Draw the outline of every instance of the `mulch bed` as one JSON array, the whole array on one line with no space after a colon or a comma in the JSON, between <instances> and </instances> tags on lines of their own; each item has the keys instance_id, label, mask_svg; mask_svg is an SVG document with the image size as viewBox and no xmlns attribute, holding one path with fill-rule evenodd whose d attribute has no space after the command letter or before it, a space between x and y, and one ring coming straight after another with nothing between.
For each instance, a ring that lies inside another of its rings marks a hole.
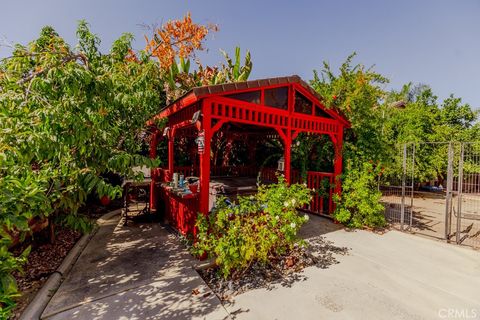
<instances>
[{"instance_id":1,"label":"mulch bed","mask_svg":"<svg viewBox=\"0 0 480 320\"><path fill-rule=\"evenodd\" d=\"M47 239L36 239L29 255L27 264L24 267L24 273L17 273L14 275L17 281L18 289L22 294L13 313L13 319L17 319L28 305L38 291L46 281L51 274L58 268L65 257L81 236L81 233L70 229L57 227L55 241L52 245Z\"/></svg>"},{"instance_id":2,"label":"mulch bed","mask_svg":"<svg viewBox=\"0 0 480 320\"><path fill-rule=\"evenodd\" d=\"M24 273L14 273L17 282L18 288L22 295L17 302L17 306L13 312L13 319L18 319L23 311L33 299L38 291L43 285L49 277L60 265L65 257L82 235L81 233L70 229L57 226L55 240L53 244L49 242L48 238L42 233L36 235L34 241L31 242L32 247L29 255L27 264L23 267ZM93 220L97 219L107 212L121 207L122 203L121 198L113 201L107 206L103 206L97 203L90 203L81 209L79 213L86 215ZM18 254L22 251L18 248L16 254Z\"/></svg>"},{"instance_id":3,"label":"mulch bed","mask_svg":"<svg viewBox=\"0 0 480 320\"><path fill-rule=\"evenodd\" d=\"M339 254L344 255L348 253L349 248L333 246L333 243L320 236L306 240L308 246L304 247L298 246L288 254L271 260L267 265L255 263L241 275L238 275L234 278L225 280L216 267L200 270L198 272L208 285L223 302L232 302L234 296L250 290L261 288L273 289L276 285L280 285L289 287L297 282L306 280L307 278L302 272L306 268L311 266L324 269L338 262L334 255Z\"/></svg>"}]
</instances>

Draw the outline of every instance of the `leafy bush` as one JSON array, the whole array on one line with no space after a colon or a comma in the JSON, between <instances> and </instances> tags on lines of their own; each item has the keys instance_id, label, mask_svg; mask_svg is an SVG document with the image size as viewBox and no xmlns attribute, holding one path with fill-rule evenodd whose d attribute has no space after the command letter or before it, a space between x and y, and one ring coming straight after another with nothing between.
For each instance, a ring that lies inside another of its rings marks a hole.
<instances>
[{"instance_id":1,"label":"leafy bush","mask_svg":"<svg viewBox=\"0 0 480 320\"><path fill-rule=\"evenodd\" d=\"M156 160L138 155L143 137L149 138L145 131L145 122L155 113L164 100L163 83L159 76L157 64L144 53L141 60L130 59L132 35L126 33L113 43L110 54L102 54L99 49L100 39L91 32L85 22L80 22L77 30L78 46L70 46L50 27L43 28L39 37L26 46L16 45L11 57L0 60L0 222L1 282L0 307L7 311L16 294L15 282L11 275L24 260L24 256L16 258L10 253L9 248L30 233L30 222L37 221L62 222L85 230L89 227L88 222L77 214L79 208L85 201L88 194L96 193L100 197L106 195L113 198L120 196L121 188L110 184L101 175L106 172L112 172L124 176L133 176L132 166L146 165L150 167L158 164Z\"/></svg>"},{"instance_id":2,"label":"leafy bush","mask_svg":"<svg viewBox=\"0 0 480 320\"><path fill-rule=\"evenodd\" d=\"M377 177L380 172L378 166L376 169L373 164L369 162L365 162L359 168L355 167L350 163L347 166L345 175L342 186L343 188L341 196L335 195L334 200L336 204L336 209L333 215L338 221L351 227L360 227L364 226L373 227L380 227L385 225L385 219L383 213L384 207L380 202L382 194L377 187Z\"/></svg>"},{"instance_id":3,"label":"leafy bush","mask_svg":"<svg viewBox=\"0 0 480 320\"><path fill-rule=\"evenodd\" d=\"M18 257L13 256L6 245L1 245L0 248L0 313L0 319L7 319L11 311L15 306L15 300L19 295L15 279L11 273L14 271L22 271L22 265L26 263L28 255L30 251L30 246Z\"/></svg>"},{"instance_id":4,"label":"leafy bush","mask_svg":"<svg viewBox=\"0 0 480 320\"><path fill-rule=\"evenodd\" d=\"M51 26L43 27L38 38L27 45L15 45L11 56L0 60L0 225L0 249L3 261L17 261L20 265L24 258L16 258L8 251L14 242L30 234L31 221L58 223L85 231L93 227L88 220L77 212L89 194L114 198L120 196L121 189L103 177L106 172L129 178L135 178L132 166L158 166L159 160L143 156L151 134L145 124L165 103L169 85L187 91L193 86L229 81L246 80L251 69L250 54L246 58L244 67L240 65L240 49L236 50L235 62L226 55L227 67L217 68L199 65L198 71L191 71L185 65L175 73L169 65L162 65L162 60L172 64L179 58L184 65L196 50L200 50L208 30L216 30L215 25L210 28L193 23L188 15L181 21L169 21L159 29L145 50L136 52L132 48L133 35L126 33L113 42L109 53L100 52L100 38L92 33L86 21L80 21L77 29L78 45L69 45ZM4 263L0 279L1 284L9 283L9 293L15 287L9 271L17 270L13 263ZM8 295L2 290L0 298L0 308L6 310ZM157 130L161 128L164 119L156 119ZM201 82L188 82L192 77Z\"/></svg>"},{"instance_id":5,"label":"leafy bush","mask_svg":"<svg viewBox=\"0 0 480 320\"><path fill-rule=\"evenodd\" d=\"M287 253L298 242L297 233L302 224L308 220L308 216L299 214L296 210L311 201L311 191L303 185L297 184L287 185L283 176L278 176L278 183L265 186L260 186L257 194L239 198L236 204L228 204L225 198L220 198L217 202L216 209L208 216L199 215L196 225L198 229L197 241L194 245L194 252L199 255L207 253L210 257L214 257L224 277L235 276L246 270L253 262L267 263L270 258Z\"/></svg>"}]
</instances>

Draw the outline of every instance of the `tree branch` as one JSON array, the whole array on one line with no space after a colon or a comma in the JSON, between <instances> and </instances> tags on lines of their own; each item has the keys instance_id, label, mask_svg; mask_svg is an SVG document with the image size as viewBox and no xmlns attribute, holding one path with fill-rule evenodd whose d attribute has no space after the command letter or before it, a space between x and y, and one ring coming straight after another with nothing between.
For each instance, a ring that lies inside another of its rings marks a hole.
<instances>
[{"instance_id":1,"label":"tree branch","mask_svg":"<svg viewBox=\"0 0 480 320\"><path fill-rule=\"evenodd\" d=\"M51 68L60 66L65 64L71 61L77 60L81 60L83 63L86 69L88 69L89 68L88 61L87 57L82 53L77 53L79 54L68 55L70 56L65 57L59 65L56 65L41 69L38 71L31 73L27 76L24 78L20 79L17 83L19 85L23 84L33 79L38 76L43 74L51 69Z\"/></svg>"},{"instance_id":2,"label":"tree branch","mask_svg":"<svg viewBox=\"0 0 480 320\"><path fill-rule=\"evenodd\" d=\"M187 41L193 38L194 36L195 35L190 35L190 36L180 39L177 41L170 44L170 46L174 46L178 48L178 45L183 42ZM153 53L154 52L163 44L166 42L160 42L151 52L148 56L149 58L152 57Z\"/></svg>"}]
</instances>

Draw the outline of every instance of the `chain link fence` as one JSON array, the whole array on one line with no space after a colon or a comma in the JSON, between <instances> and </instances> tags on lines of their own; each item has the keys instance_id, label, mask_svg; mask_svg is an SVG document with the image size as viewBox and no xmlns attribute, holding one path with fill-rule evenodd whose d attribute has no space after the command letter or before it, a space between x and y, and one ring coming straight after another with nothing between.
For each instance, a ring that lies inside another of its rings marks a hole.
<instances>
[{"instance_id":1,"label":"chain link fence","mask_svg":"<svg viewBox=\"0 0 480 320\"><path fill-rule=\"evenodd\" d=\"M385 216L393 228L470 246L480 249L480 142L453 142L447 143L425 142L423 143L410 143L399 146L395 156L393 168L379 179L379 188L383 194L382 201L385 207Z\"/></svg>"}]
</instances>

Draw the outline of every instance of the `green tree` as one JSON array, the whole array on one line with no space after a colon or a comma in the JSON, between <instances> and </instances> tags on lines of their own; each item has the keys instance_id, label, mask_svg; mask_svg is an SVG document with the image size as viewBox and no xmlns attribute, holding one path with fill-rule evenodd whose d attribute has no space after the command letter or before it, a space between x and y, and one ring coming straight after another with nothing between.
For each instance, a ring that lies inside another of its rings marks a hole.
<instances>
[{"instance_id":1,"label":"green tree","mask_svg":"<svg viewBox=\"0 0 480 320\"><path fill-rule=\"evenodd\" d=\"M51 224L60 220L74 223L78 228L87 228L87 222L76 215L89 193L118 197L121 192L120 187L111 185L100 176L107 171L129 177L133 176L132 167L139 165L151 166L157 164L155 160L138 155L143 140L149 139L145 127L146 120L156 113L164 101L163 86L158 74L158 65L141 51L136 59L132 59L132 34L125 34L113 43L109 54L102 54L99 50L100 39L90 31L86 23L82 20L77 29L78 45L71 47L50 27L43 28L38 39L25 46L17 45L11 57L1 60L0 67L0 221L2 226L0 245L0 258L3 268L18 269L24 257L17 258L18 263L3 264L14 259L8 249L13 240L22 239L29 231L29 222L35 219L49 219ZM2 270L0 282L1 308L8 308L15 293L7 276L10 270Z\"/></svg>"},{"instance_id":2,"label":"green tree","mask_svg":"<svg viewBox=\"0 0 480 320\"><path fill-rule=\"evenodd\" d=\"M406 85L398 92L393 91L389 93L386 102L383 106L386 115L385 120L384 133L390 145L400 147L405 143L415 143L415 182L425 182L435 179L441 183L446 176L448 142L469 141L476 141L480 138L478 120L478 112L473 110L468 104L462 104L461 99L452 95L440 103L429 86L425 85L414 86L410 83ZM386 175L400 177L402 172L402 152L398 149L392 153L392 159L387 171Z\"/></svg>"},{"instance_id":3,"label":"green tree","mask_svg":"<svg viewBox=\"0 0 480 320\"><path fill-rule=\"evenodd\" d=\"M78 44L70 47L51 27L42 28L39 38L25 46L16 45L12 56L0 61L0 221L2 225L0 229L0 296L1 318L6 318L14 303L14 298L18 295L12 271L19 270L26 259L28 249L20 256L13 256L9 249L12 243L20 241L30 234L30 223L35 220L66 223L81 229L88 229L88 220L76 214L90 193L113 198L121 195L121 189L101 177L105 172L115 173L128 178L134 177L132 166L157 166L159 161L141 155L142 147L149 142L149 128L145 128L145 123L165 105L171 83L185 91L206 81L222 82L247 80L252 65L248 51L244 65L240 65L240 49L236 49L234 61L225 54L226 64L220 68L200 67L191 71L187 60L180 59L180 66L175 63L177 52L187 51L187 57L194 50L201 49L206 27L194 24L188 15L179 26L178 21L170 21L162 31L167 36L178 35L175 31L178 25L188 37L181 36L174 42L164 43L156 37L144 51L134 52L132 45L133 35L126 33L114 42L108 55L99 51L100 39L90 31L86 22L81 21L77 28ZM173 61L172 67L162 68L161 61Z\"/></svg>"},{"instance_id":4,"label":"green tree","mask_svg":"<svg viewBox=\"0 0 480 320\"><path fill-rule=\"evenodd\" d=\"M450 95L447 99L445 99L440 107L439 114L440 112L440 120L435 127L435 132L432 138L435 141L477 141L480 139L478 118L479 114L479 111L472 110L471 106L467 104L462 104L462 99L454 97L454 95Z\"/></svg>"},{"instance_id":5,"label":"green tree","mask_svg":"<svg viewBox=\"0 0 480 320\"><path fill-rule=\"evenodd\" d=\"M355 54L351 54L341 66L337 76L326 61L321 72L314 71L314 78L311 82L312 87L324 98L324 104L329 108L333 108L344 114L351 123L351 128L346 131L343 151L344 157L344 173L342 178L345 186L341 196L336 198L337 207L334 215L337 220L348 225L356 227L363 225L372 226L379 226L384 224L383 213L383 206L377 204L382 195L371 182L375 180L378 174L378 170L387 159L391 151L382 133L384 116L381 106L386 95L383 88L384 84L388 82L386 78L376 72L371 68L365 68L362 64L351 65ZM353 183L360 177L365 183Z\"/></svg>"}]
</instances>

